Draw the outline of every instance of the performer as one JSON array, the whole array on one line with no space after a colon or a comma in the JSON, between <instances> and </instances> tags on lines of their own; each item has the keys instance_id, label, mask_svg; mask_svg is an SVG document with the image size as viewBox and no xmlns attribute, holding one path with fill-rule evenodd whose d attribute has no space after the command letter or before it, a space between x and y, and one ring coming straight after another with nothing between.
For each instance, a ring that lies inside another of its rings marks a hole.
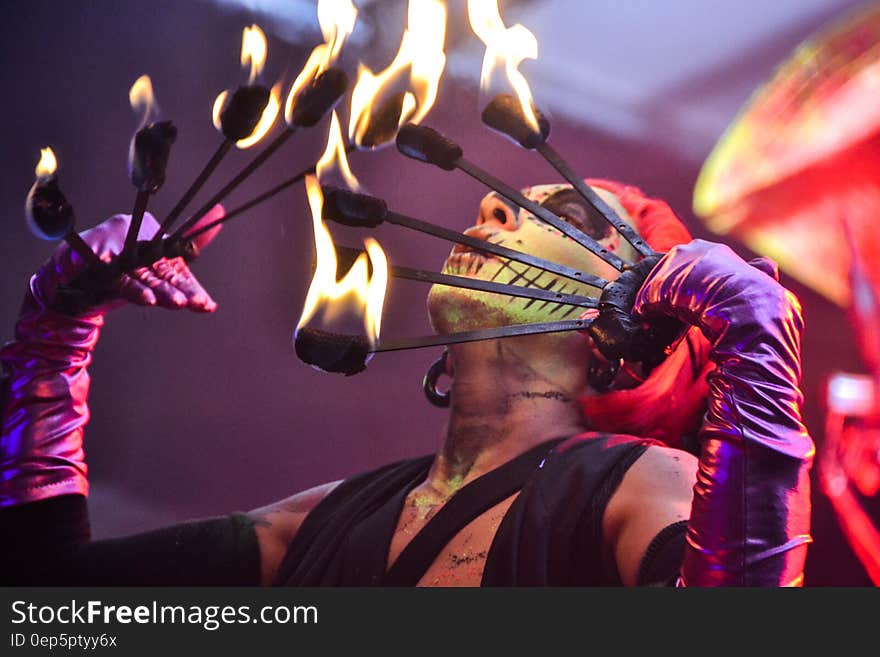
<instances>
[{"instance_id":1,"label":"performer","mask_svg":"<svg viewBox=\"0 0 880 657\"><path fill-rule=\"evenodd\" d=\"M86 499L88 484L82 441L87 420L88 366L106 313L124 302L211 313L217 306L182 261L162 261L120 280L116 300L75 318L50 310L54 290L82 269L83 262L63 244L31 279L13 340L0 353L8 377L3 407L0 515L3 536L0 572L5 583L124 585L409 585L442 586L565 585L802 586L810 523L809 475L814 446L801 420L800 345L803 323L797 298L778 283L774 265L764 258L747 264L725 246L692 239L667 205L619 182L591 180L590 184L664 256L640 288L633 312L638 317L673 316L691 326L672 354L649 373L634 363L607 363L586 334L567 332L452 345L425 379L431 402L449 407L449 418L436 454L400 462L309 490L264 508L117 539L90 542ZM617 272L558 231L491 194L482 201L477 225L465 233L611 279ZM561 318L571 308L436 285L427 299L432 323L439 333ZM636 255L567 185L531 187L526 193L628 260ZM444 267L449 273L557 289L551 275L455 246ZM121 249L129 218L118 215L82 235L102 258ZM436 390L441 372L452 378L448 395ZM141 231L150 236L157 225L148 215ZM213 235L205 234L196 246L204 248Z\"/></svg>"}]
</instances>

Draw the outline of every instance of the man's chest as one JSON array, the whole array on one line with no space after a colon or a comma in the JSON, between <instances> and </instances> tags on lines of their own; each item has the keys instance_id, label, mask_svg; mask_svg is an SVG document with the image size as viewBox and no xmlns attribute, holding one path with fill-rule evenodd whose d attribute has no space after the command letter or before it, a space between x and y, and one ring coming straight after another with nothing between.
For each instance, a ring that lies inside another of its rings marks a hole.
<instances>
[{"instance_id":1,"label":"man's chest","mask_svg":"<svg viewBox=\"0 0 880 657\"><path fill-rule=\"evenodd\" d=\"M490 547L505 514L518 495L514 494L485 511L463 526L441 550L419 581L417 586L479 586ZM425 504L415 491L407 497L389 548L388 561L389 566L394 563L409 543L431 520L441 508L443 504Z\"/></svg>"}]
</instances>

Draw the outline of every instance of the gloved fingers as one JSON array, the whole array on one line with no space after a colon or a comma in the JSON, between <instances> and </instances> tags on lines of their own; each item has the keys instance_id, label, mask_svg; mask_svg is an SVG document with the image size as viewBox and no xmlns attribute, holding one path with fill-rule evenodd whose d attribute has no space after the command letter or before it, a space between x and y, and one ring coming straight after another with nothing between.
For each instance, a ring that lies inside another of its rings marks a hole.
<instances>
[{"instance_id":1,"label":"gloved fingers","mask_svg":"<svg viewBox=\"0 0 880 657\"><path fill-rule=\"evenodd\" d=\"M193 227L186 231L185 236L199 230L203 226L223 218L225 215L225 209L221 204L217 204L199 219ZM222 223L208 230L204 233L196 237L193 241L196 247L200 250L209 244L219 233L222 227Z\"/></svg>"},{"instance_id":2,"label":"gloved fingers","mask_svg":"<svg viewBox=\"0 0 880 657\"><path fill-rule=\"evenodd\" d=\"M187 306L188 301L186 295L172 284L156 274L154 269L144 267L133 270L132 274L141 284L147 287L154 293L156 300L156 305L166 308L173 309L179 309Z\"/></svg>"},{"instance_id":3,"label":"gloved fingers","mask_svg":"<svg viewBox=\"0 0 880 657\"><path fill-rule=\"evenodd\" d=\"M125 274L119 277L115 287L115 293L117 298L137 305L148 306L152 306L157 305L157 299L154 291L147 285L137 278L141 270L136 270L129 274Z\"/></svg>"},{"instance_id":4,"label":"gloved fingers","mask_svg":"<svg viewBox=\"0 0 880 657\"><path fill-rule=\"evenodd\" d=\"M198 312L212 312L217 308L214 301L192 274L181 257L170 260L163 258L150 266L139 268L119 277L112 287L113 299L101 304L101 309L105 311L118 306L124 301L147 306L157 305L173 309L186 308ZM70 283L87 268L88 263L64 242L55 249L50 259L37 274L36 292L44 302L50 302L58 285ZM122 251L131 221L131 215L116 215L79 234L85 242L101 260L108 263ZM138 234L138 240L150 240L156 233L160 225L153 215L145 212ZM192 230L223 217L226 211L218 204L202 217ZM210 243L220 230L220 225L193 240L198 249Z\"/></svg>"},{"instance_id":5,"label":"gloved fingers","mask_svg":"<svg viewBox=\"0 0 880 657\"><path fill-rule=\"evenodd\" d=\"M766 256L762 256L748 261L748 264L765 273L778 282L779 280L779 268L777 263L772 259Z\"/></svg>"},{"instance_id":6,"label":"gloved fingers","mask_svg":"<svg viewBox=\"0 0 880 657\"><path fill-rule=\"evenodd\" d=\"M176 258L169 260L163 258L152 265L152 272L164 282L172 286L185 300L185 304L189 309L199 312L213 312L217 305L193 274L182 258Z\"/></svg>"},{"instance_id":7,"label":"gloved fingers","mask_svg":"<svg viewBox=\"0 0 880 657\"><path fill-rule=\"evenodd\" d=\"M587 308L579 315L578 319L586 321L591 322L596 319L599 315L599 310L594 308ZM589 332L589 328L585 328L585 329L577 331L582 335L591 339L592 341L592 338Z\"/></svg>"},{"instance_id":8,"label":"gloved fingers","mask_svg":"<svg viewBox=\"0 0 880 657\"><path fill-rule=\"evenodd\" d=\"M726 245L695 238L690 243L677 245L668 251L652 269L636 295L633 306L633 314L637 317L644 315L646 310L653 311L675 309L676 316L683 312L687 317L680 317L689 323L701 313L696 307L706 302L708 295L684 294L672 294L673 290L692 292L697 284L700 289L710 289L718 286L710 285L713 281L729 280L732 276L742 286L748 285L747 281L760 282L756 270L767 274L768 263L762 262L752 268ZM690 285L682 285L685 279L695 281Z\"/></svg>"}]
</instances>

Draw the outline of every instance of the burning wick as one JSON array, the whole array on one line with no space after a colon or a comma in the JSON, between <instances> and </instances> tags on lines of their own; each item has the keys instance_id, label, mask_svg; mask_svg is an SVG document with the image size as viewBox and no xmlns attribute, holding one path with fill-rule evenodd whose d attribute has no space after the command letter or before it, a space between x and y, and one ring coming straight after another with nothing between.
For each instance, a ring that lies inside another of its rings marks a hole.
<instances>
[{"instance_id":1,"label":"burning wick","mask_svg":"<svg viewBox=\"0 0 880 657\"><path fill-rule=\"evenodd\" d=\"M588 273L454 231L443 227L394 212L388 209L384 200L344 189L324 187L323 219L354 227L373 228L385 222L414 230L449 241L471 247L476 251L488 253L528 265L601 289L608 284L607 280Z\"/></svg>"},{"instance_id":2,"label":"burning wick","mask_svg":"<svg viewBox=\"0 0 880 657\"><path fill-rule=\"evenodd\" d=\"M240 206L226 213L225 216L202 227L197 231L187 236L191 239L214 227L227 221L270 198L309 175L322 171L326 173L329 169L338 168L340 174L347 184L357 188L359 186L348 165L347 155L357 148L354 144L343 146L343 140L337 115L335 110L332 115L326 148L320 159L311 166Z\"/></svg>"},{"instance_id":3,"label":"burning wick","mask_svg":"<svg viewBox=\"0 0 880 657\"><path fill-rule=\"evenodd\" d=\"M172 237L179 238L207 212L224 199L251 175L301 127L312 127L338 103L348 87L348 79L344 72L333 66L339 55L346 38L353 31L357 15L357 8L348 0L319 0L317 8L319 22L325 42L314 48L301 71L292 84L285 103L284 116L287 128L229 182L187 220L181 228L177 229ZM243 63L247 33L243 40ZM252 66L252 81L255 74Z\"/></svg>"},{"instance_id":4,"label":"burning wick","mask_svg":"<svg viewBox=\"0 0 880 657\"><path fill-rule=\"evenodd\" d=\"M375 353L405 350L511 337L577 330L582 331L590 327L590 320L579 319L541 323L516 325L448 334L405 338L390 341L371 347L368 340L362 336L334 333L311 328L304 328L298 331L295 340L295 350L301 360L322 370L351 376L365 370L370 356Z\"/></svg>"},{"instance_id":5,"label":"burning wick","mask_svg":"<svg viewBox=\"0 0 880 657\"><path fill-rule=\"evenodd\" d=\"M163 121L150 124L137 132L132 142L130 164L130 179L132 183L139 191L149 194L156 193L165 182L167 166L170 154L170 150L177 137L177 130L171 121Z\"/></svg>"},{"instance_id":6,"label":"burning wick","mask_svg":"<svg viewBox=\"0 0 880 657\"><path fill-rule=\"evenodd\" d=\"M534 104L528 82L518 68L524 59L538 59L538 42L533 33L520 23L507 28L499 10L497 0L468 0L468 17L470 25L476 35L486 45L481 74L481 90L486 91L493 86L493 76L502 71L508 87L515 93L496 94L481 113L482 121L492 129L508 137L527 150L536 150L572 185L578 194L602 216L606 222L624 238L641 256L646 257L655 253L628 223L622 220L610 206L583 181L547 143L551 125Z\"/></svg>"},{"instance_id":7,"label":"burning wick","mask_svg":"<svg viewBox=\"0 0 880 657\"><path fill-rule=\"evenodd\" d=\"M183 225L176 230L172 237L179 238L213 207L222 201L243 182L248 178L297 131L298 127L311 127L336 105L345 91L347 84L347 77L343 72L336 69L328 69L300 91L293 106L292 123L226 185L189 218Z\"/></svg>"},{"instance_id":8,"label":"burning wick","mask_svg":"<svg viewBox=\"0 0 880 657\"><path fill-rule=\"evenodd\" d=\"M168 231L236 142L247 139L257 128L270 101L271 93L267 87L260 85L241 86L236 90L229 101L224 104L226 92L222 93L215 102L215 111L219 116L219 123L224 139L193 182L165 219L153 239L157 242ZM212 208L212 203L200 216ZM216 106L219 102L222 109L218 111Z\"/></svg>"},{"instance_id":9,"label":"burning wick","mask_svg":"<svg viewBox=\"0 0 880 657\"><path fill-rule=\"evenodd\" d=\"M305 327L296 331L294 342L295 352L302 361L328 372L340 373L349 376L356 374L364 370L371 353L370 342L366 337L334 333L313 328Z\"/></svg>"},{"instance_id":10,"label":"burning wick","mask_svg":"<svg viewBox=\"0 0 880 657\"><path fill-rule=\"evenodd\" d=\"M399 130L396 141L397 147L400 152L410 158L435 165L445 170L459 169L517 205L558 230L619 271L624 271L630 264L608 250L598 242L545 208L527 198L521 193L465 159L461 147L455 142L430 127L408 124Z\"/></svg>"},{"instance_id":11,"label":"burning wick","mask_svg":"<svg viewBox=\"0 0 880 657\"><path fill-rule=\"evenodd\" d=\"M345 275L340 279L340 262L329 231L321 219L323 199L321 188L315 176L307 176L305 182L312 216L316 254L314 271L304 304L302 313L294 334L294 346L299 356L307 362L326 370L352 374L363 369L370 356L367 350L378 341L387 282L387 259L378 242L369 238L365 240L366 253L360 253L349 266ZM353 319L364 326L359 338L350 336L343 342L328 340L327 336L336 335L314 327L315 321L330 322L338 326L341 320L349 321Z\"/></svg>"},{"instance_id":12,"label":"burning wick","mask_svg":"<svg viewBox=\"0 0 880 657\"><path fill-rule=\"evenodd\" d=\"M431 109L436 99L440 81L446 62L444 49L447 15L446 5L440 0L408 0L407 25L402 35L398 51L392 61L385 69L375 73L362 64L359 68L358 78L352 92L348 132L349 138L363 150L377 149L392 142L400 126L408 122L419 124Z\"/></svg>"},{"instance_id":13,"label":"burning wick","mask_svg":"<svg viewBox=\"0 0 880 657\"><path fill-rule=\"evenodd\" d=\"M135 81L129 92L129 100L133 109L143 109L143 114L139 128L131 142L129 150L129 177L137 191L129 227L120 256L125 263L134 263L137 238L150 195L158 191L165 182L167 166L171 147L177 137L177 128L169 121L147 123L155 111L155 103L151 80L148 75L143 75Z\"/></svg>"},{"instance_id":14,"label":"burning wick","mask_svg":"<svg viewBox=\"0 0 880 657\"><path fill-rule=\"evenodd\" d=\"M292 84L285 103L284 117L288 127L311 127L318 123L324 115L336 105L348 87L348 77L334 65L340 54L345 41L354 29L358 12L351 0L318 0L317 7L318 21L324 41L313 49L302 69Z\"/></svg>"},{"instance_id":15,"label":"burning wick","mask_svg":"<svg viewBox=\"0 0 880 657\"><path fill-rule=\"evenodd\" d=\"M224 139L197 177L165 219L153 239L158 241L173 225L182 212L204 184L236 142L248 138L256 129L270 100L270 90L263 85L249 85L245 87L239 87L219 114L219 121ZM196 221L217 203L210 203L199 212ZM178 239L192 224L186 225L174 234ZM222 93L218 100L224 97Z\"/></svg>"},{"instance_id":16,"label":"burning wick","mask_svg":"<svg viewBox=\"0 0 880 657\"><path fill-rule=\"evenodd\" d=\"M376 109L369 114L369 123L358 143L360 147L367 150L376 148L393 140L399 128L399 121L403 115L406 92L401 92L385 98Z\"/></svg>"},{"instance_id":17,"label":"burning wick","mask_svg":"<svg viewBox=\"0 0 880 657\"><path fill-rule=\"evenodd\" d=\"M247 148L256 143L272 127L280 106L272 92L266 86L254 83L266 63L267 45L264 33L256 24L242 30L241 65L250 69L248 84L239 86L230 97L228 91L221 92L215 100L212 113L214 123L224 136L223 140L196 178L162 223L152 241L157 242L173 225L229 151L236 144L241 148ZM200 216L216 205L212 203Z\"/></svg>"},{"instance_id":18,"label":"burning wick","mask_svg":"<svg viewBox=\"0 0 880 657\"><path fill-rule=\"evenodd\" d=\"M621 218L564 160L547 142L550 131L550 124L543 115L533 107L533 112L537 118L540 132L536 132L531 126L525 116L520 101L511 94L499 94L485 107L480 117L487 126L511 139L527 150L535 150L561 175L568 181L582 198L597 211L610 226L615 229L643 258L657 253L637 234L633 227Z\"/></svg>"},{"instance_id":19,"label":"burning wick","mask_svg":"<svg viewBox=\"0 0 880 657\"><path fill-rule=\"evenodd\" d=\"M57 160L51 148L41 149L41 157L36 169L36 179L27 196L25 210L27 223L33 234L40 239L52 241L62 239L91 266L102 267L104 264L75 230L75 216L73 208L60 189L57 173Z\"/></svg>"},{"instance_id":20,"label":"burning wick","mask_svg":"<svg viewBox=\"0 0 880 657\"><path fill-rule=\"evenodd\" d=\"M265 86L256 84L249 84L245 86L239 86L226 103L224 95L219 97L222 108L219 113L219 120L221 132L230 144L244 140L251 136L261 121L264 111L267 107L271 96L271 90Z\"/></svg>"},{"instance_id":21,"label":"burning wick","mask_svg":"<svg viewBox=\"0 0 880 657\"><path fill-rule=\"evenodd\" d=\"M499 94L485 107L481 115L482 121L491 128L509 137L526 149L533 149L545 143L550 131L549 123L542 113L533 106L532 110L538 122L539 132L535 131L526 119L521 105L518 99L510 94Z\"/></svg>"},{"instance_id":22,"label":"burning wick","mask_svg":"<svg viewBox=\"0 0 880 657\"><path fill-rule=\"evenodd\" d=\"M328 68L306 84L295 96L291 108L289 123L290 128L314 126L330 111L335 107L348 88L348 77L344 72L336 68Z\"/></svg>"},{"instance_id":23,"label":"burning wick","mask_svg":"<svg viewBox=\"0 0 880 657\"><path fill-rule=\"evenodd\" d=\"M137 189L137 193L132 213L132 217L126 237L122 257L131 261L136 246L137 238L150 195L156 192L165 181L165 171L170 153L170 149L177 136L177 128L169 121L155 122L138 131L132 143L132 150L130 179Z\"/></svg>"}]
</instances>

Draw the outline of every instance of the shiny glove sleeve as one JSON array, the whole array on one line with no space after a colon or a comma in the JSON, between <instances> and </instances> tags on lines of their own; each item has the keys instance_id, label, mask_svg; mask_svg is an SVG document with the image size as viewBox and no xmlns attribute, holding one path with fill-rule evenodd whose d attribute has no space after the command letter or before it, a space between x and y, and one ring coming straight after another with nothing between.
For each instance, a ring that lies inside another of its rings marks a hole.
<instances>
[{"instance_id":1,"label":"shiny glove sleeve","mask_svg":"<svg viewBox=\"0 0 880 657\"><path fill-rule=\"evenodd\" d=\"M217 306L189 270L182 258L162 258L149 267L140 267L114 281L111 298L79 315L67 315L53 309L53 300L58 287L71 281L87 267L80 256L63 243L31 278L15 329L15 339L0 348L0 362L6 382L0 393L0 416L3 422L0 437L0 508L71 494L88 495L88 484L82 437L89 415L87 403L89 388L88 366L107 311L128 303L177 309L185 308L197 312L212 312ZM102 260L108 261L122 250L131 217L118 215L83 233L82 238ZM146 214L141 225L140 239L149 239L159 227L152 215ZM197 248L203 247L217 234L216 228L194 240ZM215 220L223 215L223 208L217 205L200 223Z\"/></svg>"},{"instance_id":2,"label":"shiny glove sleeve","mask_svg":"<svg viewBox=\"0 0 880 657\"><path fill-rule=\"evenodd\" d=\"M75 318L62 316L44 309L29 289L16 328L16 339L0 349L0 357L7 379L3 401L2 430L0 443L0 508L61 495L88 493L87 468L83 451L82 434L89 417L87 402L90 381L87 369L103 323L103 314L94 314Z\"/></svg>"},{"instance_id":3,"label":"shiny glove sleeve","mask_svg":"<svg viewBox=\"0 0 880 657\"><path fill-rule=\"evenodd\" d=\"M806 547L810 540L810 471L815 447L801 419L801 339L804 326L798 299L777 282L773 266L766 260L746 263L725 246L699 240L672 249L652 270L636 297L634 312L647 319L654 315L671 316L700 328L712 345L710 356L717 366L709 378L709 406L700 433L700 458L680 583L689 586L802 586Z\"/></svg>"}]
</instances>

